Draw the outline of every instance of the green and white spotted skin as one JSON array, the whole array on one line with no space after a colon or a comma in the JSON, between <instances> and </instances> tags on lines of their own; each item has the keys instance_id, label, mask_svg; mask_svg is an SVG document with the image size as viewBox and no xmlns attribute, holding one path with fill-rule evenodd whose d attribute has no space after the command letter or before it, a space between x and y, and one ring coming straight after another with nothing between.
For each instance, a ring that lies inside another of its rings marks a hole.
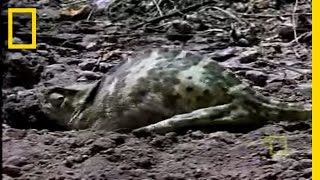
<instances>
[{"instance_id":1,"label":"green and white spotted skin","mask_svg":"<svg viewBox=\"0 0 320 180\"><path fill-rule=\"evenodd\" d=\"M246 86L238 79L215 61L196 53L182 50L161 48L143 51L136 54L131 57L114 71L109 73L98 82L86 85L75 85L71 87L59 87L49 90L46 96L47 102L44 106L44 110L50 118L56 121L61 125L65 125L72 129L82 129L86 128L101 129L108 131L119 130L134 131L151 131L163 133L186 127L202 125L245 123L260 123L268 121L290 120L292 119L303 120L311 118L311 108L301 105L282 103L264 97L258 94L252 89Z\"/></svg>"}]
</instances>

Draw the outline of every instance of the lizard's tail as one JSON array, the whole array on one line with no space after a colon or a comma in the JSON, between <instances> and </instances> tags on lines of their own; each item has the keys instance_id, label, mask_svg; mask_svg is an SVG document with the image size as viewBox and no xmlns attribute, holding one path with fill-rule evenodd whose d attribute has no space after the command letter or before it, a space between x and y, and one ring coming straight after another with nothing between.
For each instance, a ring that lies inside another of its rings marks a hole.
<instances>
[{"instance_id":1,"label":"lizard's tail","mask_svg":"<svg viewBox=\"0 0 320 180\"><path fill-rule=\"evenodd\" d=\"M246 86L247 85L240 85L236 86L229 90L229 93L234 96L241 99L245 104L249 105L255 109L257 114L264 119L275 122L282 121L296 121L311 120L312 116L312 109L311 105L301 104L295 103L283 102L274 99L268 98Z\"/></svg>"},{"instance_id":2,"label":"lizard's tail","mask_svg":"<svg viewBox=\"0 0 320 180\"><path fill-rule=\"evenodd\" d=\"M268 121L277 121L275 122L282 121L296 121L311 120L312 116L312 110L311 105L306 105L295 103L286 103L270 99L268 103L262 103L260 108L259 109L260 112L263 117L267 118Z\"/></svg>"}]
</instances>

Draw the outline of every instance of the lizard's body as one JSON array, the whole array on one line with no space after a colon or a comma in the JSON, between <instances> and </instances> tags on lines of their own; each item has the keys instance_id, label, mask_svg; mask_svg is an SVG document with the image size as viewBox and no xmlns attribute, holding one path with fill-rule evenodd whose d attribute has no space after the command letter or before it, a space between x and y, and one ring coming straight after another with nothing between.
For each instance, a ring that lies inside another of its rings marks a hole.
<instances>
[{"instance_id":1,"label":"lizard's body","mask_svg":"<svg viewBox=\"0 0 320 180\"><path fill-rule=\"evenodd\" d=\"M288 103L283 103L264 97L245 85L237 78L216 62L204 56L187 51L163 49L142 51L131 57L113 72L108 74L98 82L86 85L78 85L62 88L53 88L47 94L46 98L49 103L45 104L44 108L50 118L56 120L62 125L66 125L73 129L82 129L86 128L101 129L109 131L122 129L140 131L167 132L186 127L214 125L219 124L264 123L268 121L293 120L305 120L311 118L311 108L306 106Z\"/></svg>"}]
</instances>

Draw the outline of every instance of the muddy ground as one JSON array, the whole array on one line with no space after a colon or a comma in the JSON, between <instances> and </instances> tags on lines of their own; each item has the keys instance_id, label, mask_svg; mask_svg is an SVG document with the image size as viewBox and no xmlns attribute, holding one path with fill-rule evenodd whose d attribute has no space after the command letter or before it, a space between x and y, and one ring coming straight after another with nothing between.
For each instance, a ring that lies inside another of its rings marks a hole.
<instances>
[{"instance_id":1,"label":"muddy ground","mask_svg":"<svg viewBox=\"0 0 320 180\"><path fill-rule=\"evenodd\" d=\"M189 40L184 48L200 52L214 58L217 53L225 53L227 58L217 60L223 65L229 68L245 81L249 82L254 88L267 96L273 96L289 102L311 103L311 4L310 0L294 1L290 0L210 1L206 1L192 8L186 8L200 2L190 1L160 1L159 11L151 1L142 1L126 0L113 2L108 10L88 11L61 11L63 5L70 6L73 1L43 0L10 0L7 7L37 7L37 50L9 50L3 63L4 67L2 91L3 107L2 146L2 175L3 179L110 179L148 179L181 180L185 179L238 180L302 180L311 179L312 172L311 165L312 154L311 149L311 122L280 122L249 130L239 129L235 133L223 130L208 132L192 130L180 134L172 133L142 137L136 137L131 134L85 130L77 131L66 131L62 128L47 121L40 108L41 94L45 88L56 85L65 85L81 81L95 81L134 51L151 47L170 46L180 46L178 42L167 40L165 24L176 19L186 19L195 29L193 38ZM30 16L23 14L14 17L14 43L30 43L31 29ZM253 50L251 58L241 58L241 48ZM276 136L271 149L265 137ZM160 13L173 15L157 20ZM151 19L155 19L149 23L144 22ZM178 8L181 13L174 13ZM2 12L3 17L7 12Z\"/></svg>"}]
</instances>

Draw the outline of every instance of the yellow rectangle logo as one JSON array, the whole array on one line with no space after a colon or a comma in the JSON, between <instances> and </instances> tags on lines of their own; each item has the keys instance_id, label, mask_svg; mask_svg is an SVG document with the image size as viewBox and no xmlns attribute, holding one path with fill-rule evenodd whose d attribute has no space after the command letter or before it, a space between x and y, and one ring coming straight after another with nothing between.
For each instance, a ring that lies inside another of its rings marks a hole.
<instances>
[{"instance_id":1,"label":"yellow rectangle logo","mask_svg":"<svg viewBox=\"0 0 320 180\"><path fill-rule=\"evenodd\" d=\"M266 140L268 144L269 154L272 156L276 154L275 152L274 153L273 141L277 140L281 142L282 151L281 149L281 151L277 153L278 155L287 156L289 155L288 150L288 146L287 137L283 136L269 136L265 137L265 139Z\"/></svg>"},{"instance_id":2,"label":"yellow rectangle logo","mask_svg":"<svg viewBox=\"0 0 320 180\"><path fill-rule=\"evenodd\" d=\"M8 49L36 49L36 8L8 8ZM32 19L32 31L32 43L30 44L13 44L13 13L31 13Z\"/></svg>"}]
</instances>

